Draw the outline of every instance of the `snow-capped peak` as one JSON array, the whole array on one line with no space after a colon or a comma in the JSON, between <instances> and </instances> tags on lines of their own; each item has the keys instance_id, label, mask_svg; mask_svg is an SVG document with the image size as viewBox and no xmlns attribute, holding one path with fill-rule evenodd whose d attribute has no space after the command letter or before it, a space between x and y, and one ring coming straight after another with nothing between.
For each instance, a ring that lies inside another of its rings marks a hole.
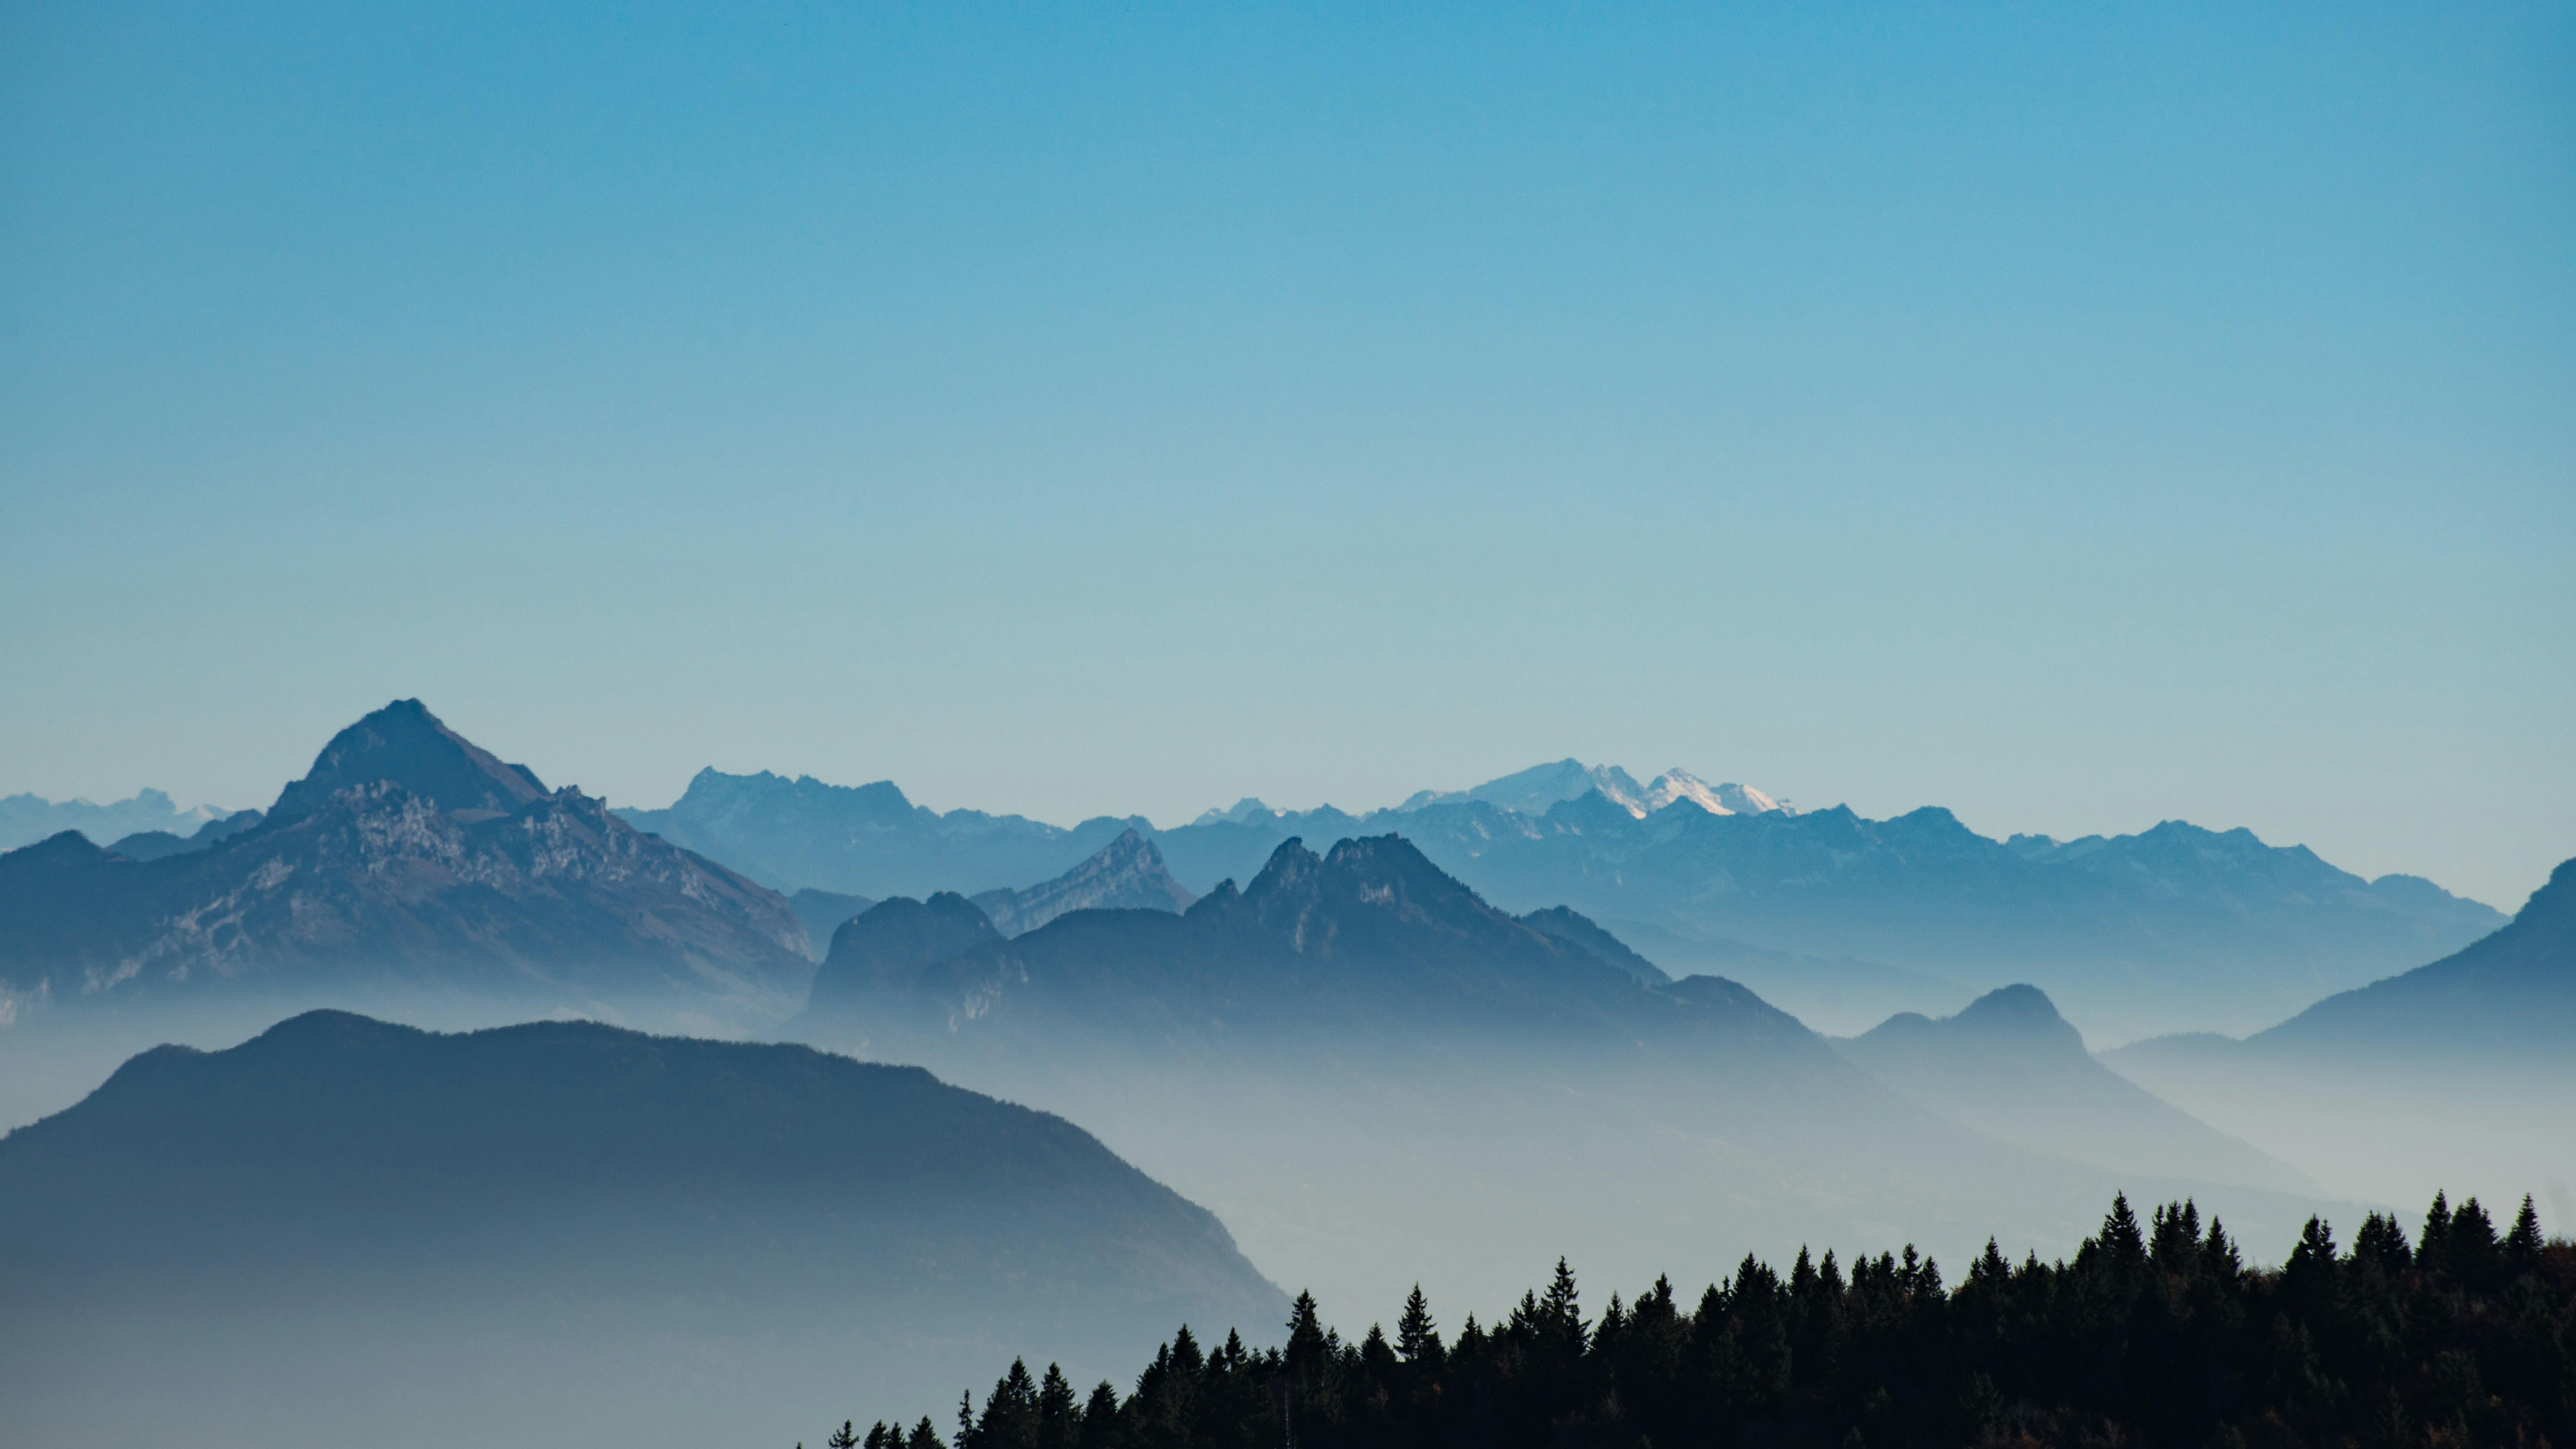
<instances>
[{"instance_id":1,"label":"snow-capped peak","mask_svg":"<svg viewBox=\"0 0 2576 1449\"><path fill-rule=\"evenodd\" d=\"M1793 813L1787 805L1753 788L1730 782L1712 785L1675 766L1655 778L1644 795L1642 813L1651 813L1677 801L1686 800L1715 815L1754 814L1781 811Z\"/></svg>"}]
</instances>

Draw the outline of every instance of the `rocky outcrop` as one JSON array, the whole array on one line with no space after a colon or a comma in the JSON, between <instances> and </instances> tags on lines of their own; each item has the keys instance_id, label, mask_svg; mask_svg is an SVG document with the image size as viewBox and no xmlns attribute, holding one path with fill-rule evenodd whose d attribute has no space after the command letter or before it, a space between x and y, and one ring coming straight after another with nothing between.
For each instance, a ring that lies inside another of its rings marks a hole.
<instances>
[{"instance_id":1,"label":"rocky outcrop","mask_svg":"<svg viewBox=\"0 0 2576 1449\"><path fill-rule=\"evenodd\" d=\"M202 848L143 862L118 856L68 834L0 858L0 984L21 1000L65 1005L217 991L367 985L454 989L578 1009L677 997L773 1020L796 1007L810 973L802 925L782 898L722 867L636 830L575 788L544 792L526 771L500 764L406 701L344 732L262 824Z\"/></svg>"}]
</instances>

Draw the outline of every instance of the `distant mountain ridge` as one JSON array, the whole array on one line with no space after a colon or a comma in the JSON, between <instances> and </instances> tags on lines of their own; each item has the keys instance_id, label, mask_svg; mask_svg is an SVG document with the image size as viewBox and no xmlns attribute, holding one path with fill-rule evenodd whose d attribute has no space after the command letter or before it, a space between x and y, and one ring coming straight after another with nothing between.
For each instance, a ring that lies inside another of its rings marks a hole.
<instances>
[{"instance_id":1,"label":"distant mountain ridge","mask_svg":"<svg viewBox=\"0 0 2576 1449\"><path fill-rule=\"evenodd\" d=\"M2492 934L2441 960L2324 1000L2250 1040L2259 1049L2296 1053L2335 1049L2369 1053L2384 1061L2391 1052L2443 1056L2472 1052L2492 1062L2509 1057L2553 1061L2564 1069L2576 1047L2576 858L2561 863L2513 919Z\"/></svg>"},{"instance_id":2,"label":"distant mountain ridge","mask_svg":"<svg viewBox=\"0 0 2576 1449\"><path fill-rule=\"evenodd\" d=\"M1721 815L1679 792L1671 771L1663 805L1637 813L1657 793L1617 769L1564 760L1447 797L1422 793L1395 810L1278 812L1250 799L1171 831L1105 816L1066 830L1017 817L915 808L889 781L851 791L807 781L701 774L671 810L626 812L627 818L782 888L808 886L874 897L979 891L1057 876L1130 829L1157 846L1173 877L1189 888L1254 876L1283 841L1401 833L1435 863L1510 911L1568 905L1610 928L1657 935L1663 967L1678 974L1766 957L1850 963L1841 989L1867 990L1875 972L1895 998L1917 997L1927 977L1983 988L2027 978L2104 1030L2127 1037L2193 1025L2251 1029L2334 992L2466 944L2503 923L2502 915L2411 876L2361 880L2299 846L2271 847L2243 829L2218 832L2171 820L2139 834L2072 841L1981 837L1938 807L1871 821L1842 806L1809 812L1759 808ZM1783 964L1764 989L1796 991L1799 967Z\"/></svg>"},{"instance_id":3,"label":"distant mountain ridge","mask_svg":"<svg viewBox=\"0 0 2576 1449\"><path fill-rule=\"evenodd\" d=\"M1534 817L1544 815L1555 805L1596 791L1640 819L1675 802L1688 802L1713 814L1796 813L1789 806L1757 790L1735 783L1712 785L1675 766L1642 787L1622 766L1587 766L1571 757L1508 775L1467 790L1449 792L1419 791L1394 808L1399 814L1431 806L1482 802Z\"/></svg>"},{"instance_id":4,"label":"distant mountain ridge","mask_svg":"<svg viewBox=\"0 0 2576 1449\"><path fill-rule=\"evenodd\" d=\"M649 999L683 999L775 1020L796 1006L810 973L802 925L779 896L725 869L634 829L578 790L549 791L524 767L507 765L452 733L416 701L398 701L341 732L258 825L206 847L143 862L118 857L69 832L0 858L0 1003L11 1014L30 1008L231 991L301 991L400 985L593 1009Z\"/></svg>"},{"instance_id":5,"label":"distant mountain ridge","mask_svg":"<svg viewBox=\"0 0 2576 1449\"><path fill-rule=\"evenodd\" d=\"M2229 1221L2265 1235L2293 1233L2315 1197L2089 1165L1988 1135L1907 1099L1742 983L1703 974L1672 981L1578 911L1508 914L1398 836L1344 838L1322 853L1284 841L1244 887L1224 880L1185 911L1082 909L1007 939L962 895L890 900L843 925L816 976L810 1007L781 1033L882 1060L923 1063L952 1080L1068 1113L1228 1220L1257 1257L1310 1284L1348 1287L1368 1266L1480 1282L1501 1253L1536 1255L1555 1243L1689 1242L1713 1257L1834 1221L1932 1244L1950 1223L2001 1208L2041 1241L2086 1217L2113 1182L2223 1204ZM2075 1067L2115 1083L2076 1043ZM1475 1212L1505 1191L1510 1214Z\"/></svg>"},{"instance_id":6,"label":"distant mountain ridge","mask_svg":"<svg viewBox=\"0 0 2576 1449\"><path fill-rule=\"evenodd\" d=\"M634 826L716 859L782 891L810 887L878 898L1012 887L1058 876L1132 827L1151 832L1146 822L1100 818L1068 830L1013 815L996 816L965 809L944 814L913 805L890 780L850 788L772 774L728 775L710 768L698 772L679 801L663 810L621 809L618 813Z\"/></svg>"},{"instance_id":7,"label":"distant mountain ridge","mask_svg":"<svg viewBox=\"0 0 2576 1449\"><path fill-rule=\"evenodd\" d=\"M2576 858L2561 863L2514 917L2493 933L2440 960L2319 1001L2290 1018L2240 1041L2205 1033L2136 1042L2114 1054L2114 1060L2191 1059L2317 1064L2370 1073L2430 1067L2546 1067L2570 1076L2569 1054L2576 1037Z\"/></svg>"},{"instance_id":8,"label":"distant mountain ridge","mask_svg":"<svg viewBox=\"0 0 2576 1449\"><path fill-rule=\"evenodd\" d=\"M16 849L70 830L78 830L101 845L126 836L159 832L184 838L235 812L203 805L181 810L164 791L147 787L128 799L101 805L83 799L55 802L25 792L0 798L0 851Z\"/></svg>"}]
</instances>

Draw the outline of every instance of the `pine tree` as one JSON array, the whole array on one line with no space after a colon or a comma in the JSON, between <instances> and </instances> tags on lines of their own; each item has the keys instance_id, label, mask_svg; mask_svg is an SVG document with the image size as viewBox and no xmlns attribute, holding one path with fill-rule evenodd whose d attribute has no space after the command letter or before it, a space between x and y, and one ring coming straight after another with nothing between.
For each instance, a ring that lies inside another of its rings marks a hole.
<instances>
[{"instance_id":1,"label":"pine tree","mask_svg":"<svg viewBox=\"0 0 2576 1449\"><path fill-rule=\"evenodd\" d=\"M2526 1193L2504 1245L2508 1258L2518 1268L2524 1268L2537 1261L2544 1247L2544 1240L2532 1197Z\"/></svg>"},{"instance_id":2,"label":"pine tree","mask_svg":"<svg viewBox=\"0 0 2576 1449\"><path fill-rule=\"evenodd\" d=\"M1080 1416L1078 1449L1114 1449L1123 1439L1119 1398L1112 1385L1105 1379L1092 1390Z\"/></svg>"},{"instance_id":3,"label":"pine tree","mask_svg":"<svg viewBox=\"0 0 2576 1449\"><path fill-rule=\"evenodd\" d=\"M2116 1193L2112 1209L2105 1219L2099 1241L2112 1267L2124 1274L2134 1271L2146 1262L2146 1249L2138 1222L2123 1193Z\"/></svg>"},{"instance_id":4,"label":"pine tree","mask_svg":"<svg viewBox=\"0 0 2576 1449\"><path fill-rule=\"evenodd\" d=\"M2467 1286L2482 1289L2495 1280L2500 1264L2499 1244L2493 1222L2473 1195L2453 1212L2446 1251L2447 1266L2452 1275Z\"/></svg>"},{"instance_id":5,"label":"pine tree","mask_svg":"<svg viewBox=\"0 0 2576 1449\"><path fill-rule=\"evenodd\" d=\"M2354 1262L2366 1264L2391 1277L2404 1273L2411 1264L2412 1251L2394 1216L2373 1212L2367 1215L2353 1242L2352 1255Z\"/></svg>"},{"instance_id":6,"label":"pine tree","mask_svg":"<svg viewBox=\"0 0 2576 1449\"><path fill-rule=\"evenodd\" d=\"M1442 1346L1437 1327L1420 1286L1417 1282L1407 1297L1398 1327L1397 1349L1402 1360L1408 1364L1435 1362L1441 1357Z\"/></svg>"},{"instance_id":7,"label":"pine tree","mask_svg":"<svg viewBox=\"0 0 2576 1449\"><path fill-rule=\"evenodd\" d=\"M1575 1280L1565 1259L1560 1257L1552 1281L1545 1297L1539 1304L1538 1323L1572 1354L1580 1355L1588 1339L1587 1328L1579 1312L1579 1297Z\"/></svg>"},{"instance_id":8,"label":"pine tree","mask_svg":"<svg viewBox=\"0 0 2576 1449\"><path fill-rule=\"evenodd\" d=\"M2000 1253L1996 1240L1991 1235L1983 1253L1971 1264L1967 1284L1983 1287L1998 1287L2009 1280L2011 1272L2010 1266Z\"/></svg>"},{"instance_id":9,"label":"pine tree","mask_svg":"<svg viewBox=\"0 0 2576 1449\"><path fill-rule=\"evenodd\" d=\"M1301 1291L1293 1303L1286 1349L1286 1361L1292 1372L1306 1371L1322 1364L1328 1345L1320 1322L1317 1305L1310 1291Z\"/></svg>"},{"instance_id":10,"label":"pine tree","mask_svg":"<svg viewBox=\"0 0 2576 1449\"><path fill-rule=\"evenodd\" d=\"M2416 1257L2426 1269L2442 1269L2447 1267L2447 1253L2452 1217L2443 1192L2438 1189L2423 1221Z\"/></svg>"},{"instance_id":11,"label":"pine tree","mask_svg":"<svg viewBox=\"0 0 2576 1449\"><path fill-rule=\"evenodd\" d=\"M853 1421L845 1421L844 1425L825 1441L826 1449L858 1449L860 1442L859 1437L855 1434Z\"/></svg>"},{"instance_id":12,"label":"pine tree","mask_svg":"<svg viewBox=\"0 0 2576 1449\"><path fill-rule=\"evenodd\" d=\"M925 1414L914 1427L905 1443L904 1449L948 1449L936 1432L931 1419Z\"/></svg>"},{"instance_id":13,"label":"pine tree","mask_svg":"<svg viewBox=\"0 0 2576 1449\"><path fill-rule=\"evenodd\" d=\"M2207 1277L2223 1285L2233 1286L2242 1274L2243 1266L2238 1250L2225 1232L2221 1221L2213 1215L2207 1237L2203 1243L2201 1253L2201 1272Z\"/></svg>"},{"instance_id":14,"label":"pine tree","mask_svg":"<svg viewBox=\"0 0 2576 1449\"><path fill-rule=\"evenodd\" d=\"M1379 1325L1373 1323L1359 1348L1362 1366L1382 1384L1390 1380L1399 1364L1396 1354Z\"/></svg>"},{"instance_id":15,"label":"pine tree","mask_svg":"<svg viewBox=\"0 0 2576 1449\"><path fill-rule=\"evenodd\" d=\"M2153 1212L2149 1246L2149 1261L2161 1274L2188 1274L2194 1266L2199 1240L2197 1205L2187 1199L2183 1204L2159 1207Z\"/></svg>"},{"instance_id":16,"label":"pine tree","mask_svg":"<svg viewBox=\"0 0 2576 1449\"><path fill-rule=\"evenodd\" d=\"M1058 1365L1051 1362L1040 1385L1038 1396L1038 1443L1042 1449L1072 1449L1078 1435L1080 1411L1073 1389Z\"/></svg>"}]
</instances>

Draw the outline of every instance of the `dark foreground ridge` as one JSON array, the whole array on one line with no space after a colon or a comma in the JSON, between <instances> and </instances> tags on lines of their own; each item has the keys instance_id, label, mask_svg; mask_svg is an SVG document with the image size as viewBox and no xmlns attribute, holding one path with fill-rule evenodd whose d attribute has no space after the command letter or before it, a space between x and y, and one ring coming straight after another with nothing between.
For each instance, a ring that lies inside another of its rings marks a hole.
<instances>
[{"instance_id":1,"label":"dark foreground ridge","mask_svg":"<svg viewBox=\"0 0 2576 1449\"><path fill-rule=\"evenodd\" d=\"M2009 1264L1991 1242L1955 1290L1917 1254L1814 1263L1803 1250L1786 1279L1752 1258L1687 1309L1668 1281L1587 1321L1567 1267L1490 1329L1469 1320L1446 1340L1417 1287L1390 1337L1375 1326L1356 1344L1321 1326L1312 1296L1299 1295L1283 1349L1250 1351L1233 1335L1211 1353L1185 1327L1163 1345L1124 1399L1105 1381L1083 1401L1053 1365L1040 1380L1016 1361L975 1412L971 1396L960 1403L954 1449L1123 1449L1127 1446L1356 1446L2113 1445L2232 1449L2314 1445L2564 1445L2576 1440L2576 1243L2543 1239L2529 1198L2503 1238L2474 1198L2454 1211L2437 1195L2413 1245L2393 1217L2369 1215L2347 1252L2316 1219L2280 1270L2247 1269L2223 1228L2187 1202L2157 1209L2143 1228L2123 1196L2070 1262ZM836 1449L947 1449L927 1417L912 1426L843 1427L824 1442Z\"/></svg>"},{"instance_id":2,"label":"dark foreground ridge","mask_svg":"<svg viewBox=\"0 0 2576 1449\"><path fill-rule=\"evenodd\" d=\"M1065 1120L943 1084L923 1069L863 1063L801 1047L651 1036L591 1022L544 1022L462 1034L430 1033L342 1012L315 1011L223 1052L164 1046L134 1058L82 1103L0 1140L0 1335L73 1305L154 1315L219 1313L264 1304L304 1313L349 1303L452 1303L477 1311L527 1302L699 1302L766 1315L823 1303L844 1321L875 1313L919 1331L939 1315L995 1330L1064 1316L1214 1314L1245 1323L1269 1320L1285 1299L1242 1258L1221 1224Z\"/></svg>"}]
</instances>

